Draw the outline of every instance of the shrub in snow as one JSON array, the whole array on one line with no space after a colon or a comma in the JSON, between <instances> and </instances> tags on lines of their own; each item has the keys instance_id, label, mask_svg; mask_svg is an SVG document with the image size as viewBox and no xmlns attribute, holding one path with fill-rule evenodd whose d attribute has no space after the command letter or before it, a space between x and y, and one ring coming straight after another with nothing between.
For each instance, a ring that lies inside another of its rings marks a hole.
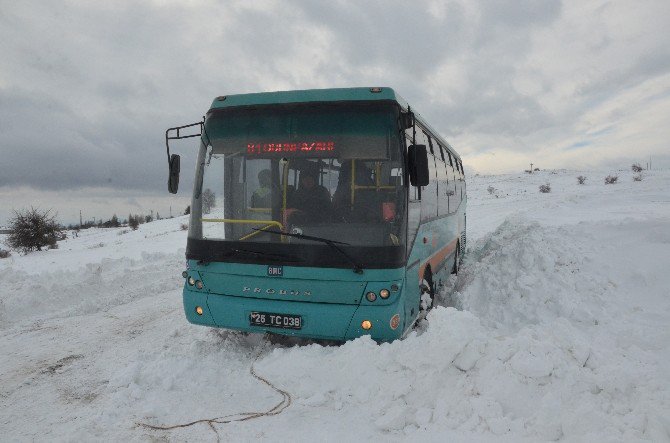
<instances>
[{"instance_id":1,"label":"shrub in snow","mask_svg":"<svg viewBox=\"0 0 670 443\"><path fill-rule=\"evenodd\" d=\"M631 167L632 171L636 173L640 173L643 169L641 165L638 163L634 163Z\"/></svg>"},{"instance_id":2,"label":"shrub in snow","mask_svg":"<svg viewBox=\"0 0 670 443\"><path fill-rule=\"evenodd\" d=\"M128 226L133 230L137 230L139 226L140 222L139 217L137 216L129 215L128 222Z\"/></svg>"},{"instance_id":3,"label":"shrub in snow","mask_svg":"<svg viewBox=\"0 0 670 443\"><path fill-rule=\"evenodd\" d=\"M7 258L11 255L9 251L7 250L0 249L0 259Z\"/></svg>"},{"instance_id":4,"label":"shrub in snow","mask_svg":"<svg viewBox=\"0 0 670 443\"><path fill-rule=\"evenodd\" d=\"M14 211L14 216L10 219L9 224L11 232L7 239L7 244L11 247L21 251L25 254L35 250L41 251L43 247L55 245L58 240L64 238L63 229L56 220L55 215L51 215L51 210L41 211L32 207L28 210L22 211Z\"/></svg>"},{"instance_id":5,"label":"shrub in snow","mask_svg":"<svg viewBox=\"0 0 670 443\"><path fill-rule=\"evenodd\" d=\"M633 176L633 180L636 181L642 181L642 174L637 174Z\"/></svg>"},{"instance_id":6,"label":"shrub in snow","mask_svg":"<svg viewBox=\"0 0 670 443\"><path fill-rule=\"evenodd\" d=\"M183 231L188 230L188 224L183 223L180 225L180 229Z\"/></svg>"},{"instance_id":7,"label":"shrub in snow","mask_svg":"<svg viewBox=\"0 0 670 443\"><path fill-rule=\"evenodd\" d=\"M605 184L613 184L617 182L618 178L618 176L614 175L607 175L609 176L605 177Z\"/></svg>"},{"instance_id":8,"label":"shrub in snow","mask_svg":"<svg viewBox=\"0 0 670 443\"><path fill-rule=\"evenodd\" d=\"M495 192L495 188L492 186L488 186L487 190L489 194L493 194Z\"/></svg>"},{"instance_id":9,"label":"shrub in snow","mask_svg":"<svg viewBox=\"0 0 670 443\"><path fill-rule=\"evenodd\" d=\"M581 175L577 177L578 183L579 184L583 185L585 182L587 178L585 176L581 176Z\"/></svg>"},{"instance_id":10,"label":"shrub in snow","mask_svg":"<svg viewBox=\"0 0 670 443\"><path fill-rule=\"evenodd\" d=\"M102 223L102 227L108 228L115 227L119 227L120 223L118 218L115 213L112 218L109 220Z\"/></svg>"},{"instance_id":11,"label":"shrub in snow","mask_svg":"<svg viewBox=\"0 0 670 443\"><path fill-rule=\"evenodd\" d=\"M551 188L549 183L538 186L541 193L549 193L551 192Z\"/></svg>"},{"instance_id":12,"label":"shrub in snow","mask_svg":"<svg viewBox=\"0 0 670 443\"><path fill-rule=\"evenodd\" d=\"M184 212L184 215L189 215L191 211L190 205L188 206L187 206Z\"/></svg>"}]
</instances>

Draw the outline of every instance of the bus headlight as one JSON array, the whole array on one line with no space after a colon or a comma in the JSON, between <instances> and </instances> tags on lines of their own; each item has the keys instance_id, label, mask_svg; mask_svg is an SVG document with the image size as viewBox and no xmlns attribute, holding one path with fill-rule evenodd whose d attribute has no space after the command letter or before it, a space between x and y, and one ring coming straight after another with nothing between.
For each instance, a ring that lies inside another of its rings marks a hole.
<instances>
[{"instance_id":1,"label":"bus headlight","mask_svg":"<svg viewBox=\"0 0 670 443\"><path fill-rule=\"evenodd\" d=\"M183 271L182 273L182 277L185 278L189 277L188 276L188 272L187 271Z\"/></svg>"},{"instance_id":2,"label":"bus headlight","mask_svg":"<svg viewBox=\"0 0 670 443\"><path fill-rule=\"evenodd\" d=\"M368 330L372 328L372 323L368 320L363 320L361 324L362 329L367 330Z\"/></svg>"},{"instance_id":3,"label":"bus headlight","mask_svg":"<svg viewBox=\"0 0 670 443\"><path fill-rule=\"evenodd\" d=\"M197 315L202 315L203 313L203 308L199 306L196 306L195 311Z\"/></svg>"},{"instance_id":4,"label":"bus headlight","mask_svg":"<svg viewBox=\"0 0 670 443\"><path fill-rule=\"evenodd\" d=\"M386 289L382 289L380 292L380 297L383 299L387 299L390 295L390 294L389 290Z\"/></svg>"},{"instance_id":5,"label":"bus headlight","mask_svg":"<svg viewBox=\"0 0 670 443\"><path fill-rule=\"evenodd\" d=\"M371 291L366 294L366 299L371 302L373 302L375 301L377 297L375 293Z\"/></svg>"},{"instance_id":6,"label":"bus headlight","mask_svg":"<svg viewBox=\"0 0 670 443\"><path fill-rule=\"evenodd\" d=\"M189 285L191 286L195 285L195 279L193 277L189 277L188 282Z\"/></svg>"},{"instance_id":7,"label":"bus headlight","mask_svg":"<svg viewBox=\"0 0 670 443\"><path fill-rule=\"evenodd\" d=\"M198 289L202 289L203 287L203 282L199 280L198 279L195 283L196 288Z\"/></svg>"}]
</instances>

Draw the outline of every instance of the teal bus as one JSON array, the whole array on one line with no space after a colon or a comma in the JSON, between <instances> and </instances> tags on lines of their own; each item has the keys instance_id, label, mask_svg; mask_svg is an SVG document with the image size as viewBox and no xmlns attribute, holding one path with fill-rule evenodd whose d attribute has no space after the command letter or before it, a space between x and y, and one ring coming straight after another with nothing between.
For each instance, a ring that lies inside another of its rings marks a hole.
<instances>
[{"instance_id":1,"label":"teal bus","mask_svg":"<svg viewBox=\"0 0 670 443\"><path fill-rule=\"evenodd\" d=\"M431 307L437 291L458 268L466 241L466 184L461 158L392 88L377 87L289 91L230 95L215 98L203 121L166 130L170 193L178 192L180 155L170 153L170 141L192 137L200 138L192 197L184 276L183 305L189 323L249 332L272 333L315 339L343 341L369 334L377 342L387 342L404 336Z\"/></svg>"}]
</instances>

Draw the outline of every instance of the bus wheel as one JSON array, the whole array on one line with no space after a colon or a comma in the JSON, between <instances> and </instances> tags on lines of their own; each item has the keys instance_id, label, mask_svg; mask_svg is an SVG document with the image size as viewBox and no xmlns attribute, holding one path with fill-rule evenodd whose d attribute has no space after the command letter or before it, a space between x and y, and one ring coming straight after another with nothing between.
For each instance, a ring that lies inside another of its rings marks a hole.
<instances>
[{"instance_id":1,"label":"bus wheel","mask_svg":"<svg viewBox=\"0 0 670 443\"><path fill-rule=\"evenodd\" d=\"M454 262L451 273L454 274L458 274L460 267L460 243L457 243L457 244L454 255Z\"/></svg>"},{"instance_id":2,"label":"bus wheel","mask_svg":"<svg viewBox=\"0 0 670 443\"><path fill-rule=\"evenodd\" d=\"M433 281L432 273L428 267L424 272L424 277L420 285L420 312L426 312L432 308L434 303L435 295L435 285Z\"/></svg>"}]
</instances>

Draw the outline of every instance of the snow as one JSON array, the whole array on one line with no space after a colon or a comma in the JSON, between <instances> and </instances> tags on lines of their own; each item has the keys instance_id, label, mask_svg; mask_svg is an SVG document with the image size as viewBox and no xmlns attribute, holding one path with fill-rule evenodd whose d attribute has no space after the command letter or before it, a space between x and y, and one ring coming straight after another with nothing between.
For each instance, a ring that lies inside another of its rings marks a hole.
<instances>
[{"instance_id":1,"label":"snow","mask_svg":"<svg viewBox=\"0 0 670 443\"><path fill-rule=\"evenodd\" d=\"M52 440L215 440L215 433L206 423L170 430L152 430L140 424L167 426L216 417L243 418L242 412L266 412L282 401L282 394L253 376L251 370L291 396L291 404L279 414L213 425L222 440L339 441L365 440L404 441L670 441L670 272L670 171L648 171L641 182L633 182L631 171L620 171L617 184L604 185L603 178L613 171L542 171L532 174L469 177L468 249L460 275L450 280L427 319L403 340L379 345L366 337L337 346L281 340L189 325L182 312L181 293L186 216L144 224L138 229L92 229L59 243L59 249L0 259L0 428L0 435L9 441ZM551 183L551 194L539 193L540 184ZM586 185L577 185L576 176L587 175Z\"/></svg>"}]
</instances>

